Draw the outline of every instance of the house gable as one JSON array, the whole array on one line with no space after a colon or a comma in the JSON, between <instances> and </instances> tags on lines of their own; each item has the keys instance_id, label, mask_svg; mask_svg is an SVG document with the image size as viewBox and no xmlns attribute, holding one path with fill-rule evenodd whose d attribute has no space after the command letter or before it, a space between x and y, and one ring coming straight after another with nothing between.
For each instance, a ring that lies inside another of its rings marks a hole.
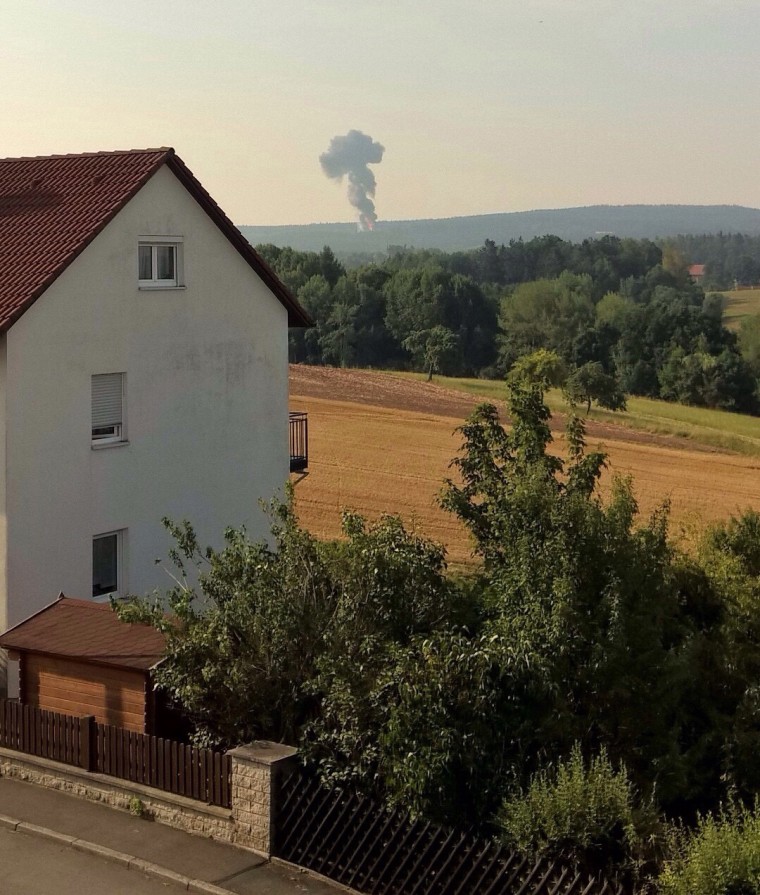
<instances>
[{"instance_id":1,"label":"house gable","mask_svg":"<svg viewBox=\"0 0 760 895\"><path fill-rule=\"evenodd\" d=\"M104 228L164 165L168 167L240 254L288 311L289 326L309 326L311 321L290 292L244 238L172 149L161 149L0 160L0 332L6 331L58 278Z\"/></svg>"},{"instance_id":2,"label":"house gable","mask_svg":"<svg viewBox=\"0 0 760 895\"><path fill-rule=\"evenodd\" d=\"M13 386L7 392L7 464L15 473L7 478L9 625L36 606L34 601L61 591L84 594L91 588L92 538L115 533L121 539L127 591L144 592L168 584L166 570L154 563L170 546L160 518L191 519L202 541L217 546L225 526L245 524L253 538L265 537L269 527L258 499L270 499L287 479L287 311L170 170L164 165L6 334L8 374ZM92 375L124 373L126 425L125 445L106 450L90 449ZM186 283L181 289L139 289L137 265L139 235L183 235ZM51 477L47 470L65 470Z\"/></svg>"}]
</instances>

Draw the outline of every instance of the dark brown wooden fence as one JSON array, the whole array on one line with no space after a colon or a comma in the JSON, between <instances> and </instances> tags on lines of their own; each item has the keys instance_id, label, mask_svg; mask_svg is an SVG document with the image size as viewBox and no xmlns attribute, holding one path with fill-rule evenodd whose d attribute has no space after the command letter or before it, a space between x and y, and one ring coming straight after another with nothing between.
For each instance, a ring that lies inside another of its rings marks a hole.
<instances>
[{"instance_id":1,"label":"dark brown wooden fence","mask_svg":"<svg viewBox=\"0 0 760 895\"><path fill-rule=\"evenodd\" d=\"M97 724L95 732L95 768L98 772L223 807L231 807L231 759L228 755L107 725Z\"/></svg>"},{"instance_id":2,"label":"dark brown wooden fence","mask_svg":"<svg viewBox=\"0 0 760 895\"><path fill-rule=\"evenodd\" d=\"M587 874L569 861L557 859L532 859L505 848L492 840L475 838L461 831L447 829L422 821L412 821L404 811L387 809L372 800L337 789L328 789L298 770L282 783L276 809L274 855L322 874L342 884L370 895L624 895L622 884Z\"/></svg>"},{"instance_id":3,"label":"dark brown wooden fence","mask_svg":"<svg viewBox=\"0 0 760 895\"><path fill-rule=\"evenodd\" d=\"M57 761L223 807L231 808L231 758L221 753L98 723L90 716L81 718L47 711L8 700L0 700L0 747L6 748Z\"/></svg>"},{"instance_id":4,"label":"dark brown wooden fence","mask_svg":"<svg viewBox=\"0 0 760 895\"><path fill-rule=\"evenodd\" d=\"M87 739L88 725L81 723L84 719L39 709L7 700L0 700L0 746L33 755L73 765L81 766L82 742Z\"/></svg>"}]
</instances>

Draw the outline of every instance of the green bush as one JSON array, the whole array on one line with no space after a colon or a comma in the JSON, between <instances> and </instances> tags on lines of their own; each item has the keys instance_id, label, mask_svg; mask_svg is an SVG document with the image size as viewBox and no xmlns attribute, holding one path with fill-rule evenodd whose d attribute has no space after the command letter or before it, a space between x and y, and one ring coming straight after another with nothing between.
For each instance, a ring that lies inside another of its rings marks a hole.
<instances>
[{"instance_id":1,"label":"green bush","mask_svg":"<svg viewBox=\"0 0 760 895\"><path fill-rule=\"evenodd\" d=\"M707 538L708 545L728 555L736 557L740 562L744 571L751 576L760 576L760 512L749 509L737 517L733 516L726 521L715 524L708 533Z\"/></svg>"},{"instance_id":2,"label":"green bush","mask_svg":"<svg viewBox=\"0 0 760 895\"><path fill-rule=\"evenodd\" d=\"M732 803L715 815L709 814L700 818L694 831L681 826L673 830L670 837L670 859L666 862L658 881L662 895L749 895L760 892L760 806L756 803L752 810Z\"/></svg>"},{"instance_id":3,"label":"green bush","mask_svg":"<svg viewBox=\"0 0 760 895\"><path fill-rule=\"evenodd\" d=\"M641 858L644 842L656 826L656 815L651 807L638 805L634 788L624 767L614 768L604 749L585 763L580 746L576 744L567 760L560 762L553 770L542 770L533 776L527 788L505 801L497 817L502 839L514 848L534 854L553 853L569 853L597 864L633 864Z\"/></svg>"}]
</instances>

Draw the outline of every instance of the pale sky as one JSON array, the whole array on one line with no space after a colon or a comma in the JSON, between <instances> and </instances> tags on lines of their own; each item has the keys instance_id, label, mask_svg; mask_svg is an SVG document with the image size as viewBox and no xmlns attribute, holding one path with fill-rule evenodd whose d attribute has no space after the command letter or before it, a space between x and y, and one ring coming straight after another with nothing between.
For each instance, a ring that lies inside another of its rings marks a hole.
<instances>
[{"instance_id":1,"label":"pale sky","mask_svg":"<svg viewBox=\"0 0 760 895\"><path fill-rule=\"evenodd\" d=\"M358 128L386 146L385 159L373 168L377 179L376 207L380 219L423 218L596 204L663 203L760 205L760 0L300 0L1 0L0 107L5 136L2 157L172 145L236 224L276 224L355 220L344 187L323 176L318 159L334 136Z\"/></svg>"}]
</instances>

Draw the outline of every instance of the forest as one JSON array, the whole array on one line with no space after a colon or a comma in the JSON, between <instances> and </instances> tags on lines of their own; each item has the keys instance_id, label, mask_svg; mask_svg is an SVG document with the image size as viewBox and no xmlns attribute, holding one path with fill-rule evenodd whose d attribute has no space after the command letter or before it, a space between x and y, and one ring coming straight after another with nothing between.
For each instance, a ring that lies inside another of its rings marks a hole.
<instances>
[{"instance_id":1,"label":"forest","mask_svg":"<svg viewBox=\"0 0 760 895\"><path fill-rule=\"evenodd\" d=\"M577 374L609 377L617 394L630 394L757 414L760 371L760 328L750 319L737 335L723 326L723 298L696 285L688 275L689 244L671 241L662 246L652 241L604 237L572 244L553 235L501 245L488 240L480 249L452 253L396 247L382 260L347 268L328 247L314 254L265 244L257 248L315 319L315 328L290 334L290 360L296 363L423 370L427 372L501 379L520 358L542 349L557 354L566 378Z\"/></svg>"},{"instance_id":2,"label":"forest","mask_svg":"<svg viewBox=\"0 0 760 895\"><path fill-rule=\"evenodd\" d=\"M709 289L732 289L735 285L750 286L760 283L760 236L737 233L708 235L684 235L667 239L666 244L673 247L692 263L704 264L706 268L704 285Z\"/></svg>"}]
</instances>

